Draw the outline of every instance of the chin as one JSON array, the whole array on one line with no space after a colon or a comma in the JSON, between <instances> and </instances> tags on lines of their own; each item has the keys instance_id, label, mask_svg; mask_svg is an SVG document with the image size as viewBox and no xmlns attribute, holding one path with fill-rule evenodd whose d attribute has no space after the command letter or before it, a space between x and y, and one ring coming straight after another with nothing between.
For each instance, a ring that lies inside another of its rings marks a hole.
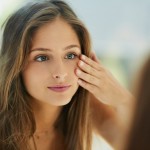
<instances>
[{"instance_id":1,"label":"chin","mask_svg":"<svg viewBox=\"0 0 150 150\"><path fill-rule=\"evenodd\" d=\"M71 100L65 100L63 101L62 99L61 101L53 102L52 101L51 105L58 106L63 106L68 104Z\"/></svg>"},{"instance_id":2,"label":"chin","mask_svg":"<svg viewBox=\"0 0 150 150\"><path fill-rule=\"evenodd\" d=\"M61 94L58 96L59 95L52 97L54 98L51 97L52 100L54 100L50 102L54 104L52 105L59 106L63 106L68 104L72 99L72 98L76 92L77 90L77 89L73 91L75 92L71 92L68 94L63 94L65 95Z\"/></svg>"},{"instance_id":3,"label":"chin","mask_svg":"<svg viewBox=\"0 0 150 150\"><path fill-rule=\"evenodd\" d=\"M55 99L57 98L53 98L53 101L49 101L49 104L56 106L63 106L68 104L72 99L72 97L63 97L62 95L62 97Z\"/></svg>"}]
</instances>

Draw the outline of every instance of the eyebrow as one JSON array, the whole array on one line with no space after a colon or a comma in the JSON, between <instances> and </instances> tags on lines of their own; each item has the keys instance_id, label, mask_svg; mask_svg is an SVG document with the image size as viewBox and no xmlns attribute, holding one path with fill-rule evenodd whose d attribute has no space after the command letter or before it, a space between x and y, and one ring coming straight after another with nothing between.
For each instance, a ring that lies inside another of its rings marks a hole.
<instances>
[{"instance_id":1,"label":"eyebrow","mask_svg":"<svg viewBox=\"0 0 150 150\"><path fill-rule=\"evenodd\" d=\"M44 48L40 47L42 48L36 48L31 50L30 53L34 51L54 51L52 49ZM80 46L78 45L70 45L66 47L62 50L68 50L69 49L76 48L80 49Z\"/></svg>"}]
</instances>

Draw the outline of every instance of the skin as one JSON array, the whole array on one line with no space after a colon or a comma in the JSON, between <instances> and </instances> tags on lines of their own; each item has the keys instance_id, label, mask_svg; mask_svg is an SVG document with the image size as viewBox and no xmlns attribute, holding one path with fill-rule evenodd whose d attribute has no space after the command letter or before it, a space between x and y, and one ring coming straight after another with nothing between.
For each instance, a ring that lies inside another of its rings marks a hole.
<instances>
[{"instance_id":1,"label":"skin","mask_svg":"<svg viewBox=\"0 0 150 150\"><path fill-rule=\"evenodd\" d=\"M80 56L80 59L78 63L78 69L76 69L76 73L79 78L78 82L80 86L81 86L86 89L91 93L90 97L91 103L92 121L93 129L96 133L103 136L114 148L119 149L123 145L120 143L123 143L129 128L128 129L131 119L131 114L134 102L134 99L130 92L123 88L113 76L100 62L94 53L91 53L91 58L89 58L83 55Z\"/></svg>"},{"instance_id":2,"label":"skin","mask_svg":"<svg viewBox=\"0 0 150 150\"><path fill-rule=\"evenodd\" d=\"M130 107L132 106L130 101L132 97L130 93L122 87L107 69L102 66L102 65L96 57L95 54L91 54L91 59L81 54L81 50L78 38L76 34L72 28L65 21L60 18L58 18L50 23L48 23L37 30L37 31L33 37L32 42L31 52L29 56L28 63L24 70L22 74L24 83L26 88L28 92L31 97L31 102L35 116L37 127L36 133L40 138L36 141L38 149L47 150L51 148L52 150L52 144L55 138L57 138L57 145L62 148L63 138L61 138L61 135L54 130L54 124L61 110L62 106L70 102L72 97L78 88L79 85L86 89L91 93L90 98L92 115L93 131L101 135L113 146L118 148L118 143L120 143L124 136L123 136L127 129L126 127L129 121ZM58 93L50 90L48 87L58 85L66 85L66 84L70 86L70 88L64 92L60 92ZM51 134L53 136L46 138Z\"/></svg>"},{"instance_id":3,"label":"skin","mask_svg":"<svg viewBox=\"0 0 150 150\"><path fill-rule=\"evenodd\" d=\"M37 127L35 138L37 134L39 137L37 144L38 149L46 150L51 148L54 139L59 136L57 143L61 143L62 141L59 134L54 130L54 124L61 110L62 106L70 102L72 97L78 89L79 85L77 82L78 78L75 73L75 69L77 68L77 64L79 60L79 55L81 54L81 50L80 46L79 41L76 34L72 28L62 19L59 18L54 21L45 25L38 29L34 36L33 35L32 44L27 65L24 70L22 74L25 87L27 91L31 97L31 102L35 116ZM62 92L56 92L48 88L50 87L61 86L69 86L69 88Z\"/></svg>"}]
</instances>

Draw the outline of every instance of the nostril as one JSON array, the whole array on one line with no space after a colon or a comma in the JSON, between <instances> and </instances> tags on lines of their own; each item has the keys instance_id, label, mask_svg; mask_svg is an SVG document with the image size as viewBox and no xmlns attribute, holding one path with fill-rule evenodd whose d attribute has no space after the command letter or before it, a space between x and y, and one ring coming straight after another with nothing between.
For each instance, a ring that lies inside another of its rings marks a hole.
<instances>
[{"instance_id":1,"label":"nostril","mask_svg":"<svg viewBox=\"0 0 150 150\"><path fill-rule=\"evenodd\" d=\"M66 77L67 75L67 73L63 74L57 75L53 75L53 78L58 79L62 79Z\"/></svg>"},{"instance_id":2,"label":"nostril","mask_svg":"<svg viewBox=\"0 0 150 150\"><path fill-rule=\"evenodd\" d=\"M57 78L61 78L58 76L54 77Z\"/></svg>"}]
</instances>

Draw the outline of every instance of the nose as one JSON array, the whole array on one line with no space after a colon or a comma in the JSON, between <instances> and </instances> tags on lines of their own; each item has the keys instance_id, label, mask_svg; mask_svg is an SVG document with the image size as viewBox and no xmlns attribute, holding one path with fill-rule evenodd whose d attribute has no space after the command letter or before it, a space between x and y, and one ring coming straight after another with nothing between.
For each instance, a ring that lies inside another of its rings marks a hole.
<instances>
[{"instance_id":1,"label":"nose","mask_svg":"<svg viewBox=\"0 0 150 150\"><path fill-rule=\"evenodd\" d=\"M65 80L68 75L67 71L66 70L65 64L62 63L64 62L56 62L54 68L54 70L52 74L53 79L60 81L60 82Z\"/></svg>"},{"instance_id":2,"label":"nose","mask_svg":"<svg viewBox=\"0 0 150 150\"><path fill-rule=\"evenodd\" d=\"M68 73L53 73L52 75L54 79L64 80L66 78L67 74Z\"/></svg>"}]
</instances>

